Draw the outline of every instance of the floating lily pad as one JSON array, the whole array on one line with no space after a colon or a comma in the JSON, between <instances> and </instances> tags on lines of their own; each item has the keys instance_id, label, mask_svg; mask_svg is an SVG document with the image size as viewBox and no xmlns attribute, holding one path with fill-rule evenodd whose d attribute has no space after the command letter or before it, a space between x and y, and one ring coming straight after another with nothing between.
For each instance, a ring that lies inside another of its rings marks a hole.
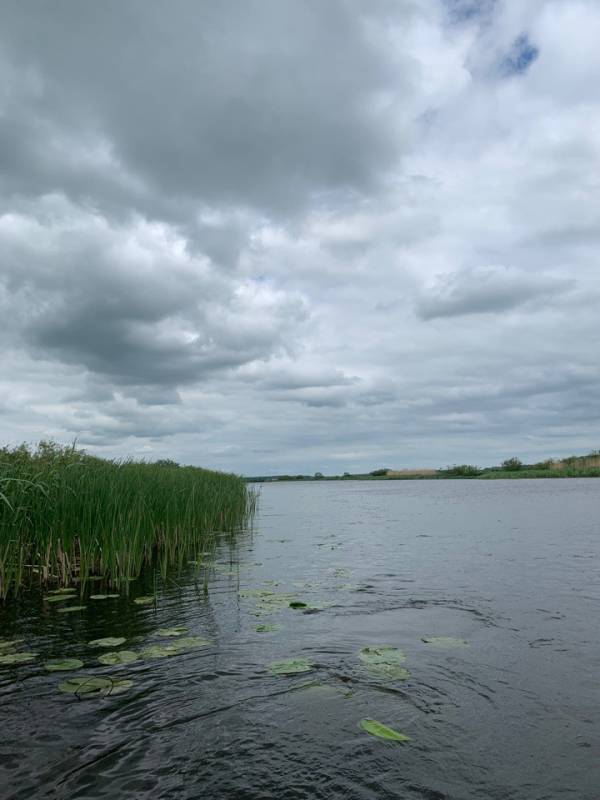
<instances>
[{"instance_id":1,"label":"floating lily pad","mask_svg":"<svg viewBox=\"0 0 600 800\"><path fill-rule=\"evenodd\" d=\"M79 669L84 665L81 660L74 658L68 658L68 659L48 661L44 666L46 670L51 672L58 671L67 671Z\"/></svg>"},{"instance_id":2,"label":"floating lily pad","mask_svg":"<svg viewBox=\"0 0 600 800\"><path fill-rule=\"evenodd\" d=\"M51 596L45 596L44 598L46 602L51 603L66 601L74 599L71 593L62 593L62 592L58 594L54 594Z\"/></svg>"},{"instance_id":3,"label":"floating lily pad","mask_svg":"<svg viewBox=\"0 0 600 800\"><path fill-rule=\"evenodd\" d=\"M282 626L278 624L263 624L255 626L255 630L260 633L272 632L280 629Z\"/></svg>"},{"instance_id":4,"label":"floating lily pad","mask_svg":"<svg viewBox=\"0 0 600 800\"><path fill-rule=\"evenodd\" d=\"M142 596L135 598L133 602L138 605L147 605L154 604L155 600L154 596Z\"/></svg>"},{"instance_id":5,"label":"floating lily pad","mask_svg":"<svg viewBox=\"0 0 600 800\"><path fill-rule=\"evenodd\" d=\"M11 665L31 662L36 658L38 654L33 652L21 652L19 653L11 653L0 655L0 665Z\"/></svg>"},{"instance_id":6,"label":"floating lily pad","mask_svg":"<svg viewBox=\"0 0 600 800\"><path fill-rule=\"evenodd\" d=\"M303 609L308 607L307 604L301 601L293 601L289 603L289 607L293 609Z\"/></svg>"},{"instance_id":7,"label":"floating lily pad","mask_svg":"<svg viewBox=\"0 0 600 800\"><path fill-rule=\"evenodd\" d=\"M77 589L72 587L62 587L64 588L60 588L49 591L48 592L49 595L55 595L73 593L77 591Z\"/></svg>"},{"instance_id":8,"label":"floating lily pad","mask_svg":"<svg viewBox=\"0 0 600 800\"><path fill-rule=\"evenodd\" d=\"M468 646L468 641L462 638L443 636L427 636L420 639L425 643L440 647L448 647L450 648L455 647Z\"/></svg>"},{"instance_id":9,"label":"floating lily pad","mask_svg":"<svg viewBox=\"0 0 600 800\"><path fill-rule=\"evenodd\" d=\"M103 664L107 665L128 664L138 660L139 656L133 651L123 650L121 651L113 651L104 653L98 657L98 661Z\"/></svg>"},{"instance_id":10,"label":"floating lily pad","mask_svg":"<svg viewBox=\"0 0 600 800\"><path fill-rule=\"evenodd\" d=\"M189 631L187 627L179 626L181 627L165 628L158 629L157 634L164 637L178 637Z\"/></svg>"},{"instance_id":11,"label":"floating lily pad","mask_svg":"<svg viewBox=\"0 0 600 800\"><path fill-rule=\"evenodd\" d=\"M315 665L311 662L305 659L296 659L292 660L279 661L271 663L269 667L271 672L275 675L282 676L308 672L314 669Z\"/></svg>"},{"instance_id":12,"label":"floating lily pad","mask_svg":"<svg viewBox=\"0 0 600 800\"><path fill-rule=\"evenodd\" d=\"M22 643L25 639L15 639L13 640L0 640L0 653L4 653L8 650L12 650L15 646Z\"/></svg>"},{"instance_id":13,"label":"floating lily pad","mask_svg":"<svg viewBox=\"0 0 600 800\"><path fill-rule=\"evenodd\" d=\"M118 598L121 596L118 594L93 594L95 595L90 595L90 599L93 600L101 600Z\"/></svg>"},{"instance_id":14,"label":"floating lily pad","mask_svg":"<svg viewBox=\"0 0 600 800\"><path fill-rule=\"evenodd\" d=\"M64 682L59 684L60 691L78 696L104 696L122 693L128 689L133 685L133 681L129 680L112 680L108 678L97 676L76 676Z\"/></svg>"},{"instance_id":15,"label":"floating lily pad","mask_svg":"<svg viewBox=\"0 0 600 800\"><path fill-rule=\"evenodd\" d=\"M361 728L370 734L376 737L392 741L403 742L410 741L411 738L373 719L363 719L360 723Z\"/></svg>"},{"instance_id":16,"label":"floating lily pad","mask_svg":"<svg viewBox=\"0 0 600 800\"><path fill-rule=\"evenodd\" d=\"M410 672L404 668L400 666L406 659L405 654L400 650L392 646L384 645L379 646L367 646L362 648L359 655L360 659L366 666L369 671L375 676L391 680L405 680L410 677Z\"/></svg>"},{"instance_id":17,"label":"floating lily pad","mask_svg":"<svg viewBox=\"0 0 600 800\"><path fill-rule=\"evenodd\" d=\"M172 644L167 645L152 645L141 650L140 655L143 659L147 659L168 657L180 654L181 650Z\"/></svg>"},{"instance_id":18,"label":"floating lily pad","mask_svg":"<svg viewBox=\"0 0 600 800\"><path fill-rule=\"evenodd\" d=\"M116 647L121 645L126 642L126 638L122 637L107 637L89 641L88 643L90 646L107 647Z\"/></svg>"},{"instance_id":19,"label":"floating lily pad","mask_svg":"<svg viewBox=\"0 0 600 800\"><path fill-rule=\"evenodd\" d=\"M65 607L57 609L57 613L67 613L85 610L87 606L81 605L79 606L73 606Z\"/></svg>"}]
</instances>

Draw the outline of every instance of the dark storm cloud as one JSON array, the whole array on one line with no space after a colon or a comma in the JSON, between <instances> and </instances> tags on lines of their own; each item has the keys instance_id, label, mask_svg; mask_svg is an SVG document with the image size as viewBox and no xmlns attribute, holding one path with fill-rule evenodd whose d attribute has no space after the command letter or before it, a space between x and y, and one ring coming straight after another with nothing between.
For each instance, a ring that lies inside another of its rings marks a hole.
<instances>
[{"instance_id":1,"label":"dark storm cloud","mask_svg":"<svg viewBox=\"0 0 600 800\"><path fill-rule=\"evenodd\" d=\"M419 316L425 320L443 317L455 317L472 314L497 313L513 309L535 300L548 300L574 288L575 284L573 280L541 275L532 275L522 272L500 268L466 270L439 278L436 285L421 298L417 308Z\"/></svg>"},{"instance_id":2,"label":"dark storm cloud","mask_svg":"<svg viewBox=\"0 0 600 800\"><path fill-rule=\"evenodd\" d=\"M398 99L412 63L399 70L381 55L377 38L369 34L368 23L391 9L390 3L376 2L357 8L341 0L282 3L277 0L208 3L181 0L172 6L153 0L92 4L61 1L31 5L15 2L4 4L1 34L5 61L11 66L10 80L17 90L9 98L12 121L3 131L0 158L9 168L10 187L23 192L66 189L82 197L89 188L103 201L106 164L92 153L104 146L115 167L130 175L129 183L116 175L112 194L120 190L136 208L160 206L159 194L196 202L254 206L276 216L319 194L349 189L370 189L398 152L399 140L393 105L376 103L378 94L389 91ZM88 148L88 164L79 164L70 147L77 139L81 162ZM402 3L394 6L395 15L407 5Z\"/></svg>"}]
</instances>

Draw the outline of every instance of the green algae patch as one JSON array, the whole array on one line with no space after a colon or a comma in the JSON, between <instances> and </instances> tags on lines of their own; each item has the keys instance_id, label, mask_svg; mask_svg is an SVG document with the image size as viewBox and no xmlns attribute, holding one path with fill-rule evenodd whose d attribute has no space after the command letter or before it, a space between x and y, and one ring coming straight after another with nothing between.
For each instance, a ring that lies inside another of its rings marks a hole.
<instances>
[{"instance_id":1,"label":"green algae patch","mask_svg":"<svg viewBox=\"0 0 600 800\"><path fill-rule=\"evenodd\" d=\"M80 697L105 696L119 694L127 690L133 685L133 681L129 680L115 680L98 676L76 676L59 684L59 690L64 693L71 694Z\"/></svg>"},{"instance_id":2,"label":"green algae patch","mask_svg":"<svg viewBox=\"0 0 600 800\"><path fill-rule=\"evenodd\" d=\"M272 662L269 666L271 673L277 676L284 676L297 674L311 671L316 667L313 663L305 659L294 659L290 660Z\"/></svg>"},{"instance_id":3,"label":"green algae patch","mask_svg":"<svg viewBox=\"0 0 600 800\"><path fill-rule=\"evenodd\" d=\"M462 638L445 636L426 636L421 638L421 642L443 648L453 648L457 647L468 646L468 641Z\"/></svg>"},{"instance_id":4,"label":"green algae patch","mask_svg":"<svg viewBox=\"0 0 600 800\"><path fill-rule=\"evenodd\" d=\"M163 637L178 637L188 632L188 628L183 626L178 627L164 628L158 629L157 634Z\"/></svg>"},{"instance_id":5,"label":"green algae patch","mask_svg":"<svg viewBox=\"0 0 600 800\"><path fill-rule=\"evenodd\" d=\"M80 605L78 606L70 606L57 609L57 613L68 613L80 611L87 609L85 605Z\"/></svg>"},{"instance_id":6,"label":"green algae patch","mask_svg":"<svg viewBox=\"0 0 600 800\"><path fill-rule=\"evenodd\" d=\"M135 651L123 650L121 651L111 651L103 654L98 657L99 663L106 665L115 665L128 664L137 661L139 657Z\"/></svg>"},{"instance_id":7,"label":"green algae patch","mask_svg":"<svg viewBox=\"0 0 600 800\"><path fill-rule=\"evenodd\" d=\"M29 663L37 658L38 654L33 652L22 652L18 653L11 653L0 655L0 666L7 666L16 664Z\"/></svg>"},{"instance_id":8,"label":"green algae patch","mask_svg":"<svg viewBox=\"0 0 600 800\"><path fill-rule=\"evenodd\" d=\"M365 666L372 675L389 680L405 680L410 677L411 673L406 669L400 665L406 660L406 656L402 651L395 647L386 645L378 646L366 646L361 649L359 657Z\"/></svg>"},{"instance_id":9,"label":"green algae patch","mask_svg":"<svg viewBox=\"0 0 600 800\"><path fill-rule=\"evenodd\" d=\"M411 741L409 737L373 719L366 718L361 720L360 727L368 733L378 738L390 741L403 742Z\"/></svg>"},{"instance_id":10,"label":"green algae patch","mask_svg":"<svg viewBox=\"0 0 600 800\"><path fill-rule=\"evenodd\" d=\"M49 672L62 671L69 671L79 669L84 666L83 662L79 659L73 658L57 660L48 661L44 664L44 668Z\"/></svg>"},{"instance_id":11,"label":"green algae patch","mask_svg":"<svg viewBox=\"0 0 600 800\"><path fill-rule=\"evenodd\" d=\"M107 637L89 641L88 644L95 647L105 647L109 648L114 647L118 647L126 642L126 638L122 637Z\"/></svg>"}]
</instances>

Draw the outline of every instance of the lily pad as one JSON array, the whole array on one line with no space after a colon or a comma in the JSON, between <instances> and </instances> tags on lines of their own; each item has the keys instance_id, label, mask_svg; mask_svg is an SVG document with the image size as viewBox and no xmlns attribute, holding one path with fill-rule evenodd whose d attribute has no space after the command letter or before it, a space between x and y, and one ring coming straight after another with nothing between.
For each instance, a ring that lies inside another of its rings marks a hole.
<instances>
[{"instance_id":1,"label":"lily pad","mask_svg":"<svg viewBox=\"0 0 600 800\"><path fill-rule=\"evenodd\" d=\"M260 633L272 632L280 629L282 626L278 624L262 624L255 626L255 630Z\"/></svg>"},{"instance_id":2,"label":"lily pad","mask_svg":"<svg viewBox=\"0 0 600 800\"><path fill-rule=\"evenodd\" d=\"M154 604L155 600L154 596L142 596L135 598L133 602L138 605L147 605Z\"/></svg>"},{"instance_id":3,"label":"lily pad","mask_svg":"<svg viewBox=\"0 0 600 800\"><path fill-rule=\"evenodd\" d=\"M28 652L21 652L19 653L12 653L0 655L0 665L9 665L32 662L37 657L38 653Z\"/></svg>"},{"instance_id":4,"label":"lily pad","mask_svg":"<svg viewBox=\"0 0 600 800\"><path fill-rule=\"evenodd\" d=\"M133 685L133 681L129 680L112 680L108 678L97 676L76 676L64 682L59 684L60 691L78 696L105 696L117 694L124 692Z\"/></svg>"},{"instance_id":5,"label":"lily pad","mask_svg":"<svg viewBox=\"0 0 600 800\"><path fill-rule=\"evenodd\" d=\"M146 659L169 657L180 654L182 650L171 644L167 645L152 645L145 648L140 652L141 658Z\"/></svg>"},{"instance_id":6,"label":"lily pad","mask_svg":"<svg viewBox=\"0 0 600 800\"><path fill-rule=\"evenodd\" d=\"M450 648L455 647L468 646L468 641L462 638L443 636L428 636L420 638L425 643L440 647L448 647Z\"/></svg>"},{"instance_id":7,"label":"lily pad","mask_svg":"<svg viewBox=\"0 0 600 800\"><path fill-rule=\"evenodd\" d=\"M65 607L57 609L57 613L67 613L85 610L87 606L81 605L79 606L73 606Z\"/></svg>"},{"instance_id":8,"label":"lily pad","mask_svg":"<svg viewBox=\"0 0 600 800\"><path fill-rule=\"evenodd\" d=\"M62 587L64 588L53 589L55 590L48 591L48 595L53 595L66 594L73 593L77 591L77 589L73 587Z\"/></svg>"},{"instance_id":9,"label":"lily pad","mask_svg":"<svg viewBox=\"0 0 600 800\"><path fill-rule=\"evenodd\" d=\"M289 607L293 609L303 609L308 607L306 603L299 601L293 601L289 603Z\"/></svg>"},{"instance_id":10,"label":"lily pad","mask_svg":"<svg viewBox=\"0 0 600 800\"><path fill-rule=\"evenodd\" d=\"M103 664L107 665L128 664L138 660L139 656L133 651L123 650L121 651L113 651L104 653L98 657L98 661Z\"/></svg>"},{"instance_id":11,"label":"lily pad","mask_svg":"<svg viewBox=\"0 0 600 800\"><path fill-rule=\"evenodd\" d=\"M66 601L74 599L71 593L61 593L59 594L55 594L51 596L45 596L44 598L46 602L51 603Z\"/></svg>"},{"instance_id":12,"label":"lily pad","mask_svg":"<svg viewBox=\"0 0 600 800\"><path fill-rule=\"evenodd\" d=\"M69 671L79 669L84 666L83 662L81 660L74 658L68 658L68 659L48 661L44 666L46 670L51 672L58 671Z\"/></svg>"},{"instance_id":13,"label":"lily pad","mask_svg":"<svg viewBox=\"0 0 600 800\"><path fill-rule=\"evenodd\" d=\"M305 659L294 659L292 660L278 661L270 664L269 668L274 675L281 676L291 675L301 673L308 672L314 669L315 665L311 662Z\"/></svg>"},{"instance_id":14,"label":"lily pad","mask_svg":"<svg viewBox=\"0 0 600 800\"><path fill-rule=\"evenodd\" d=\"M188 628L183 626L179 626L181 627L165 628L158 629L157 634L164 637L178 637L188 632Z\"/></svg>"},{"instance_id":15,"label":"lily pad","mask_svg":"<svg viewBox=\"0 0 600 800\"><path fill-rule=\"evenodd\" d=\"M91 646L106 647L110 648L120 646L126 642L126 638L122 637L107 637L89 641L88 644Z\"/></svg>"},{"instance_id":16,"label":"lily pad","mask_svg":"<svg viewBox=\"0 0 600 800\"><path fill-rule=\"evenodd\" d=\"M361 720L360 725L362 729L375 737L392 741L403 742L410 741L410 737L407 736L375 720L366 718L366 719Z\"/></svg>"},{"instance_id":17,"label":"lily pad","mask_svg":"<svg viewBox=\"0 0 600 800\"><path fill-rule=\"evenodd\" d=\"M379 646L367 646L362 648L359 655L360 659L374 676L384 678L390 680L405 680L410 677L411 673L400 665L406 660L405 654L400 650L392 646L384 645Z\"/></svg>"},{"instance_id":18,"label":"lily pad","mask_svg":"<svg viewBox=\"0 0 600 800\"><path fill-rule=\"evenodd\" d=\"M16 639L12 640L0 640L0 653L4 653L8 650L12 650L16 645L20 644L25 640L21 639Z\"/></svg>"},{"instance_id":19,"label":"lily pad","mask_svg":"<svg viewBox=\"0 0 600 800\"><path fill-rule=\"evenodd\" d=\"M118 598L121 596L118 594L93 594L95 595L90 595L90 599L93 600L101 600Z\"/></svg>"}]
</instances>

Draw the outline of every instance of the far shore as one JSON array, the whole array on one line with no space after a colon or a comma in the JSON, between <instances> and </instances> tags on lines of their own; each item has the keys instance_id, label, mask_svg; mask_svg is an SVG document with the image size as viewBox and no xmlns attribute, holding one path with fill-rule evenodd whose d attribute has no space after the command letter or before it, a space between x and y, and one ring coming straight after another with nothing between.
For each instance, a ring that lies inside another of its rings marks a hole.
<instances>
[{"instance_id":1,"label":"far shore","mask_svg":"<svg viewBox=\"0 0 600 800\"><path fill-rule=\"evenodd\" d=\"M483 468L468 464L450 466L440 469L425 468L421 469L400 469L380 468L367 473L344 473L340 475L327 475L317 472L312 475L296 474L244 476L244 480L255 483L278 482L369 480L436 480L459 479L467 480L532 479L600 478L600 451L593 451L585 456L572 456L561 459L551 459L533 464L525 464L515 457L505 460L501 465Z\"/></svg>"}]
</instances>

